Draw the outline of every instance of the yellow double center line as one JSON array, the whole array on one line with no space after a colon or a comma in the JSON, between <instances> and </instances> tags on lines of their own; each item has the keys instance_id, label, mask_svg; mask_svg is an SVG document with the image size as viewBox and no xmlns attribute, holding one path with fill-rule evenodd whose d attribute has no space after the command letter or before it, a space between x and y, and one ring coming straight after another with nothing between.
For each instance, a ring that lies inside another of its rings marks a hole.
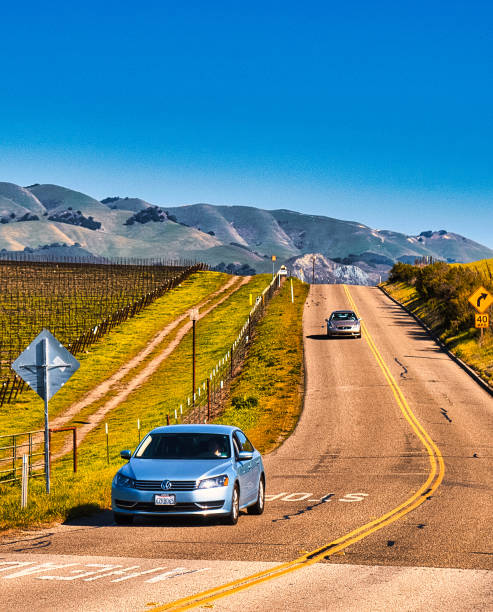
<instances>
[{"instance_id":1,"label":"yellow double center line","mask_svg":"<svg viewBox=\"0 0 493 612\"><path fill-rule=\"evenodd\" d=\"M443 478L445 468L443 458L437 446L414 415L397 383L376 346L364 322L361 321L362 333L381 370L392 391L397 404L408 423L423 445L429 458L430 468L428 478L418 490L404 502L378 518L350 532L343 536L296 559L271 568L170 603L152 609L156 612L167 610L185 610L210 603L217 599L231 595L294 571L304 568L340 551L401 518L425 502L439 486ZM347 286L344 285L344 291L353 310L359 312Z\"/></svg>"}]
</instances>

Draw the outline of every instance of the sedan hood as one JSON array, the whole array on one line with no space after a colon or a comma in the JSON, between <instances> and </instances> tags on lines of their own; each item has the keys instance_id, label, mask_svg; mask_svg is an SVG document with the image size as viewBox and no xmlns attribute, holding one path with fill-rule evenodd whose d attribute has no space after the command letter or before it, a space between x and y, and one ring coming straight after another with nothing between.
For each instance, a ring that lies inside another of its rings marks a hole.
<instances>
[{"instance_id":1,"label":"sedan hood","mask_svg":"<svg viewBox=\"0 0 493 612\"><path fill-rule=\"evenodd\" d=\"M129 463L121 469L121 473L137 480L161 480L165 479L176 480L196 480L205 476L214 476L219 475L227 470L231 464L231 458L225 461L217 460L172 460L140 459L132 458Z\"/></svg>"}]
</instances>

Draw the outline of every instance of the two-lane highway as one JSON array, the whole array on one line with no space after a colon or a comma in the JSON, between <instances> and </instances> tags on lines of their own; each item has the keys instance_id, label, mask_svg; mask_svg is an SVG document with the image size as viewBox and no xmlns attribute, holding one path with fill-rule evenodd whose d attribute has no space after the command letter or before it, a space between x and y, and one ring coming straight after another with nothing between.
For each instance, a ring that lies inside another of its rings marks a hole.
<instances>
[{"instance_id":1,"label":"two-lane highway","mask_svg":"<svg viewBox=\"0 0 493 612\"><path fill-rule=\"evenodd\" d=\"M268 503L261 517L243 515L236 527L180 521L141 521L130 527L114 527L109 512L75 524L59 526L39 534L22 534L0 540L0 598L16 610L133 609L165 604L232 581L228 597L214 590L201 603L219 610L267 607L280 610L327 609L383 609L392 606L402 609L485 609L493 605L492 471L493 455L493 399L443 353L414 320L375 288L313 285L305 307L304 324L306 372L305 407L296 431L280 448L266 457ZM334 309L355 307L364 319L364 331L362 339L327 339L324 320ZM254 587L240 580L257 573ZM41 567L46 558L65 567ZM28 572L8 563L30 563ZM119 579L134 572L140 575L124 580ZM194 597L182 605L195 605Z\"/></svg>"}]
</instances>

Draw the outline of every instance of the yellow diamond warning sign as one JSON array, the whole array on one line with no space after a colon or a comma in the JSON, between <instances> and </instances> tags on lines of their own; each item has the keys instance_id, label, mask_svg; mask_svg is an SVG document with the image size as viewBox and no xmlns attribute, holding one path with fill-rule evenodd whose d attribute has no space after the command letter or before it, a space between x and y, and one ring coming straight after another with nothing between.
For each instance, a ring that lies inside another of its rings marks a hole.
<instances>
[{"instance_id":1,"label":"yellow diamond warning sign","mask_svg":"<svg viewBox=\"0 0 493 612\"><path fill-rule=\"evenodd\" d=\"M478 313L479 314L475 314L475 327L478 328L488 328L489 326L489 316L488 314L484 314Z\"/></svg>"},{"instance_id":2,"label":"yellow diamond warning sign","mask_svg":"<svg viewBox=\"0 0 493 612\"><path fill-rule=\"evenodd\" d=\"M467 299L475 309L480 313L485 312L493 302L493 297L485 288L481 286Z\"/></svg>"}]
</instances>

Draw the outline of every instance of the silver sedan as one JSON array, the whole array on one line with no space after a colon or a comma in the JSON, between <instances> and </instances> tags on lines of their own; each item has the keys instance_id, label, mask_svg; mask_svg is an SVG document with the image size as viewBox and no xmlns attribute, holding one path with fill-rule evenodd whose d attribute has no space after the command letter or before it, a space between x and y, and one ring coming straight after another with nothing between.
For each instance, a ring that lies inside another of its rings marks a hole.
<instances>
[{"instance_id":1,"label":"silver sedan","mask_svg":"<svg viewBox=\"0 0 493 612\"><path fill-rule=\"evenodd\" d=\"M327 328L327 336L330 337L343 336L361 338L361 321L352 310L338 310L333 312L327 320L326 318Z\"/></svg>"},{"instance_id":2,"label":"silver sedan","mask_svg":"<svg viewBox=\"0 0 493 612\"><path fill-rule=\"evenodd\" d=\"M112 506L115 522L119 524L132 522L135 516L194 515L222 517L228 524L237 524L240 510L245 507L250 514L261 514L264 508L265 494L265 474L261 456L241 430L232 426L205 425L177 425L156 428L147 434L133 454L127 450L121 452L121 456L129 461L115 475L112 485Z\"/></svg>"}]
</instances>

